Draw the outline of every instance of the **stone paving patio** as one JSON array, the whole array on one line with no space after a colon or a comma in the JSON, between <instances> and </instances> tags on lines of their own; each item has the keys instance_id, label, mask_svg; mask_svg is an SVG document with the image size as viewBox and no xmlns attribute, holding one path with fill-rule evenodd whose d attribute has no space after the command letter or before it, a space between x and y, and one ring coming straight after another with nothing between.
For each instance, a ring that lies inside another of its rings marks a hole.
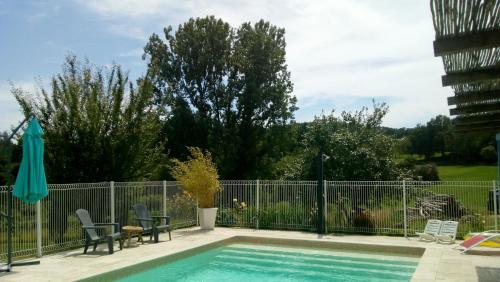
<instances>
[{"instance_id":1,"label":"stone paving patio","mask_svg":"<svg viewBox=\"0 0 500 282\"><path fill-rule=\"evenodd\" d=\"M92 276L168 255L198 247L237 236L247 236L263 238L296 239L320 242L333 242L390 246L413 247L425 248L425 251L420 261L412 280L416 282L425 281L500 281L500 255L491 256L483 255L461 255L458 250L453 249L454 245L441 245L434 243L419 242L415 237L407 239L400 237L349 235L320 235L312 233L289 231L279 231L225 228L217 228L212 231L201 231L197 227L177 230L172 233L173 241L168 241L168 234L162 234L160 243L154 244L146 240L146 244L117 251L112 255L108 255L104 244L99 246L95 253L82 254L83 248L45 256L41 260L41 265L15 267L11 273L0 273L0 281L72 281Z\"/></svg>"}]
</instances>

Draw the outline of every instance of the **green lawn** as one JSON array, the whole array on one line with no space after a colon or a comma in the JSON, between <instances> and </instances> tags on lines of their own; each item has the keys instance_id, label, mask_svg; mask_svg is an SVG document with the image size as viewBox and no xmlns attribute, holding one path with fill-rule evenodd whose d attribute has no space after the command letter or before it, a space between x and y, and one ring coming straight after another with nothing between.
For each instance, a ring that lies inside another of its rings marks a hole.
<instances>
[{"instance_id":1,"label":"green lawn","mask_svg":"<svg viewBox=\"0 0 500 282\"><path fill-rule=\"evenodd\" d=\"M442 194L448 194L453 195L457 200L463 204L470 213L478 217L475 221L473 216L462 222L459 227L459 233L462 235L475 230L489 229L494 228L494 217L487 207L489 192L493 187L492 180L497 180L497 166L475 165L477 166L438 166L439 175L441 180L448 181L470 180L476 182L465 182L456 184L449 182L442 183L431 188L435 193Z\"/></svg>"},{"instance_id":2,"label":"green lawn","mask_svg":"<svg viewBox=\"0 0 500 282\"><path fill-rule=\"evenodd\" d=\"M484 180L484 181L497 179L497 166L491 166L479 165L477 166L438 166L438 170L440 179L445 181L448 180Z\"/></svg>"}]
</instances>

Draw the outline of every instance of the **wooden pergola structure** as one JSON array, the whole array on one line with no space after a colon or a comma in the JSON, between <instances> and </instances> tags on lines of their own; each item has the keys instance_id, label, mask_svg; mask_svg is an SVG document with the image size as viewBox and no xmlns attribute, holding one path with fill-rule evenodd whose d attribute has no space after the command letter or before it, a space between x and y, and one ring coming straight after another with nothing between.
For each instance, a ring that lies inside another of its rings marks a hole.
<instances>
[{"instance_id":1,"label":"wooden pergola structure","mask_svg":"<svg viewBox=\"0 0 500 282\"><path fill-rule=\"evenodd\" d=\"M454 92L454 96L448 98L448 105L456 107L450 109L450 115L456 116L453 121L456 131L464 132L469 131L500 131L500 0L431 0L430 2L436 38L434 42L434 56L441 56L446 74L442 76L442 86L451 86Z\"/></svg>"},{"instance_id":2,"label":"wooden pergola structure","mask_svg":"<svg viewBox=\"0 0 500 282\"><path fill-rule=\"evenodd\" d=\"M454 96L448 98L448 105L456 107L450 109L450 115L455 116L453 123L456 131L461 132L479 131L484 132L499 132L496 136L499 173L499 187L500 187L500 0L430 0L433 22L436 35L434 43L434 55L442 57L445 73L442 77L442 86L451 86L454 92Z\"/></svg>"}]
</instances>

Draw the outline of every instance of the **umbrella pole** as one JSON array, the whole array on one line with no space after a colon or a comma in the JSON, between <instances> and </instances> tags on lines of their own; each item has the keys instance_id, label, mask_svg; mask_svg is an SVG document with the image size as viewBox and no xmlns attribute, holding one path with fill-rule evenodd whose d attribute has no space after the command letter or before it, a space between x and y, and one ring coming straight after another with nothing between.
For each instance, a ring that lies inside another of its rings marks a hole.
<instances>
[{"instance_id":1,"label":"umbrella pole","mask_svg":"<svg viewBox=\"0 0 500 282\"><path fill-rule=\"evenodd\" d=\"M13 266L32 265L39 264L39 261L20 262L14 263L12 261L12 251L13 223L13 188L10 182L10 168L7 174L7 188L8 192L7 207L7 214L1 213L0 211L0 215L7 218L8 231L7 242L7 269L0 269L0 272L10 272ZM23 120L16 128L10 136L8 137L7 142L9 142L26 122L35 115L31 114ZM11 162L11 157L9 157L6 167L9 167Z\"/></svg>"}]
</instances>

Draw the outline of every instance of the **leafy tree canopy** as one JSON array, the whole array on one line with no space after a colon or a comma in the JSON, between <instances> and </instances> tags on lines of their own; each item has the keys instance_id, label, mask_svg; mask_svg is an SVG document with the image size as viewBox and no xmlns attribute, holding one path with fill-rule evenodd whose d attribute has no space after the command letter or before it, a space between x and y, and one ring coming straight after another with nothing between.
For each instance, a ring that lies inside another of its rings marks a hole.
<instances>
[{"instance_id":1,"label":"leafy tree canopy","mask_svg":"<svg viewBox=\"0 0 500 282\"><path fill-rule=\"evenodd\" d=\"M95 67L86 62L79 62L75 56L68 56L63 66L62 73L56 75L52 78L50 90L41 89L41 93L34 95L19 89L13 89L13 93L26 115L33 111L40 121L45 132L45 161L48 183L66 183L111 180L120 181L135 180L148 178L157 167L163 141L157 137L160 127L159 112L152 106L152 85L147 79L139 80L136 86L130 82L120 66L114 65L109 68Z\"/></svg>"},{"instance_id":2,"label":"leafy tree canopy","mask_svg":"<svg viewBox=\"0 0 500 282\"><path fill-rule=\"evenodd\" d=\"M452 121L448 116L441 115L432 118L425 124L419 124L414 128L401 131L409 143L402 147L401 152L420 155L424 156L426 161L430 160L451 163L464 163L468 164L482 162L491 162L492 158L481 153L483 148L488 147L487 152L491 152L491 148L495 149L494 144L495 137L493 133L484 132L464 133L458 133L454 131Z\"/></svg>"},{"instance_id":3,"label":"leafy tree canopy","mask_svg":"<svg viewBox=\"0 0 500 282\"><path fill-rule=\"evenodd\" d=\"M0 185L12 184L15 179L19 165L21 157L21 151L22 149L20 145L7 140L10 134L6 132L0 132Z\"/></svg>"},{"instance_id":4,"label":"leafy tree canopy","mask_svg":"<svg viewBox=\"0 0 500 282\"><path fill-rule=\"evenodd\" d=\"M333 112L327 115L323 114L308 124L302 140L303 151L295 156L289 156L285 158L288 165L284 165L281 174L284 178L299 179L317 179L318 165L318 154L322 152L330 157L324 163L325 179L342 180L392 180L400 178L402 174L393 160L396 140L384 134L381 129L381 123L389 108L384 104L374 104L373 110L369 112L367 108L354 112L343 112L340 117L336 117Z\"/></svg>"},{"instance_id":5,"label":"leafy tree canopy","mask_svg":"<svg viewBox=\"0 0 500 282\"><path fill-rule=\"evenodd\" d=\"M156 104L173 110L167 122L165 132L168 132L170 153L175 157L183 157L187 155L186 146L197 146L211 151L224 178L249 178L258 177L257 167L266 166L260 163L271 154L273 144L269 144L269 139L267 128L286 125L293 120L293 113L296 109L296 99L292 94L292 85L285 58L285 30L262 20L254 24L244 23L238 28L234 28L224 21L211 17L191 19L179 26L174 33L171 26L164 29L164 39L154 33L144 49L146 54L142 57L148 62L148 72L155 87ZM182 148L174 144L184 144Z\"/></svg>"}]
</instances>

